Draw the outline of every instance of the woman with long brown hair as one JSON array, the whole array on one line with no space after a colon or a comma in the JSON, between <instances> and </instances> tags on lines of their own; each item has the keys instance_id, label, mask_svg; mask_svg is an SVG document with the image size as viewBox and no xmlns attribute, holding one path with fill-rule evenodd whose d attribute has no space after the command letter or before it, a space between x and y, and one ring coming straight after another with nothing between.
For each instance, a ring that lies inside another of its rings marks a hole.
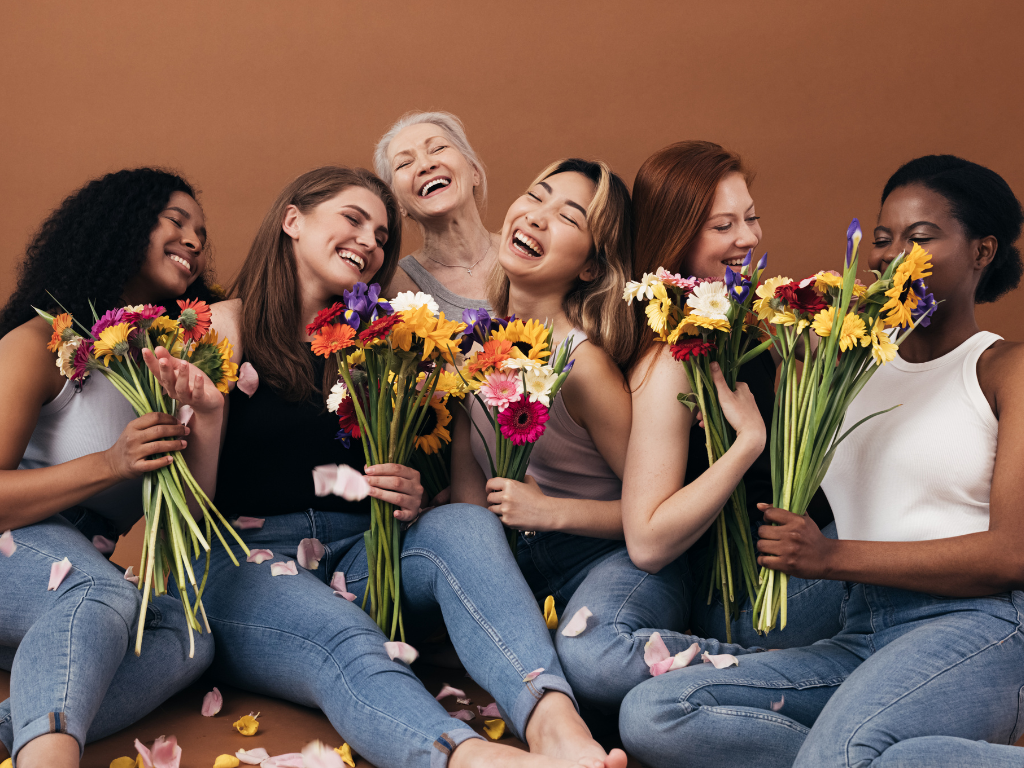
<instances>
[{"instance_id":1,"label":"woman with long brown hair","mask_svg":"<svg viewBox=\"0 0 1024 768\"><path fill-rule=\"evenodd\" d=\"M832 635L838 628L842 585L822 580L790 582L790 627L761 638L753 631L749 600L740 604L739 616L731 622L733 644L718 643L727 636L721 600L707 601L707 584L698 590L710 539L706 532L741 478L746 481L752 527L762 518L755 503L771 499L770 457L765 449L765 423L771 421L774 398L775 363L769 351L745 364L736 392L730 391L719 371L713 371L724 412L738 434L731 449L709 469L704 444L705 437L688 409L677 402L677 394L690 391L684 370L672 357L667 344L656 344L641 307L636 308L637 335L627 367L632 397L633 418L623 480L623 527L628 552L603 562L597 574L604 589L579 591L566 609L570 613L585 605L594 613L594 626L578 638L557 638L556 647L580 699L602 709L615 709L625 693L651 675L643 658L649 637L657 631L673 655L696 643L711 653L743 653L747 647L798 647ZM663 268L674 274L722 280L726 270L740 267L748 252L759 244L762 232L748 186L752 176L738 155L710 142L691 141L674 144L652 155L640 168L634 184L634 280ZM593 658L605 659L595 675Z\"/></svg>"},{"instance_id":2,"label":"woman with long brown hair","mask_svg":"<svg viewBox=\"0 0 1024 768\"><path fill-rule=\"evenodd\" d=\"M493 694L511 730L530 745L530 753L482 740L467 724L449 716L403 661L389 656L387 638L354 598L363 593L369 574L363 533L369 528L369 503L315 494L312 468L326 464L366 465L360 444L344 445L336 439L337 421L325 408L326 360L313 356L307 324L344 294L367 292L367 284L391 279L400 253L399 208L387 185L367 170L327 167L306 173L285 188L265 218L234 287L232 300L213 306L213 325L237 343L234 359L251 363L260 380L255 392L236 388L225 401L196 370L165 356L148 360L170 393L194 407L192 434L205 436L205 454L189 454L189 459L216 466L222 426L227 424L217 472L216 504L235 521L250 549L270 550L272 563L246 562L235 568L222 551L214 555L204 602L217 643L216 674L236 686L320 708L355 751L378 766L525 766L623 768L626 758L620 751L608 757L594 740L576 711L543 620L516 569L499 522L484 509L454 504L424 514L404 534L402 544L402 607L410 641L417 642L445 625L468 672ZM419 514L424 495L417 471L399 464L366 467L372 495L395 505L398 519L411 523ZM324 547L320 559L295 567L301 542L313 538Z\"/></svg>"}]
</instances>

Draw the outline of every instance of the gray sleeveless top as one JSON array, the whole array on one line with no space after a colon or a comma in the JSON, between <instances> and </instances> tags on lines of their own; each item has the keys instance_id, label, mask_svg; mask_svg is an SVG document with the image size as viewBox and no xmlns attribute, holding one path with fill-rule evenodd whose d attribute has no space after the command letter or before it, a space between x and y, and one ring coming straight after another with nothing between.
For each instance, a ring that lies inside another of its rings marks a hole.
<instances>
[{"instance_id":1,"label":"gray sleeveless top","mask_svg":"<svg viewBox=\"0 0 1024 768\"><path fill-rule=\"evenodd\" d=\"M18 469L31 469L53 466L110 448L117 440L126 425L137 417L129 403L102 374L92 373L79 390L68 380L56 398L42 407L35 427ZM95 512L110 521L120 533L127 532L142 515L142 480L137 479L122 482L82 502L79 506Z\"/></svg>"},{"instance_id":2,"label":"gray sleeveless top","mask_svg":"<svg viewBox=\"0 0 1024 768\"><path fill-rule=\"evenodd\" d=\"M472 299L458 295L449 290L410 254L400 260L399 265L416 285L422 291L431 295L437 303L440 310L444 312L446 319L461 321L464 309L486 309L490 314L491 310L486 300Z\"/></svg>"}]
</instances>

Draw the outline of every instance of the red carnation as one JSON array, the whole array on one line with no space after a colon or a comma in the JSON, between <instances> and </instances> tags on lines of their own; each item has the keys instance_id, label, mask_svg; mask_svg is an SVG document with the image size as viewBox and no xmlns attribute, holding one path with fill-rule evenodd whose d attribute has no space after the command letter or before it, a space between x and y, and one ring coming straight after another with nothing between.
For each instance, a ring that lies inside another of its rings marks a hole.
<instances>
[{"instance_id":1,"label":"red carnation","mask_svg":"<svg viewBox=\"0 0 1024 768\"><path fill-rule=\"evenodd\" d=\"M402 321L401 315L396 314L379 317L374 321L364 330L358 335L360 341L365 345L374 340L381 339L387 336L393 326Z\"/></svg>"},{"instance_id":2,"label":"red carnation","mask_svg":"<svg viewBox=\"0 0 1024 768\"><path fill-rule=\"evenodd\" d=\"M330 306L319 311L314 319L306 328L307 335L313 335L320 331L324 326L331 322L345 311L346 307L342 302L337 302Z\"/></svg>"},{"instance_id":3,"label":"red carnation","mask_svg":"<svg viewBox=\"0 0 1024 768\"><path fill-rule=\"evenodd\" d=\"M806 285L794 281L778 287L775 292L775 297L785 303L792 311L813 315L827 308L827 304L814 287L814 280L810 278Z\"/></svg>"},{"instance_id":4,"label":"red carnation","mask_svg":"<svg viewBox=\"0 0 1024 768\"><path fill-rule=\"evenodd\" d=\"M674 359L678 361L684 362L694 357L707 355L716 348L714 344L702 341L698 336L673 345L669 348Z\"/></svg>"}]
</instances>

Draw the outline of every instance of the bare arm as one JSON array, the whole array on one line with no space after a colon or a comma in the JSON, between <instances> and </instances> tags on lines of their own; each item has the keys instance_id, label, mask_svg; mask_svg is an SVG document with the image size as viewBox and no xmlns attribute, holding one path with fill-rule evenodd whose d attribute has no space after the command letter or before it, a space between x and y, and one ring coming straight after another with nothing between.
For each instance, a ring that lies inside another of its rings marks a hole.
<instances>
[{"instance_id":1,"label":"bare arm","mask_svg":"<svg viewBox=\"0 0 1024 768\"><path fill-rule=\"evenodd\" d=\"M678 393L690 391L683 366L673 360L666 345L659 345L653 355L650 372L645 359L633 374L633 424L630 434L623 487L623 522L627 547L632 561L641 569L655 573L689 549L707 529L764 446L765 428L753 398L745 384L740 383L735 393L730 391L719 373L716 382L724 413L737 432L737 438L726 454L690 484L684 485L692 415L677 399ZM705 450L703 445L693 446L693 450Z\"/></svg>"},{"instance_id":2,"label":"bare arm","mask_svg":"<svg viewBox=\"0 0 1024 768\"><path fill-rule=\"evenodd\" d=\"M451 499L453 503L468 503L487 507L486 477L472 453L470 439L472 427L469 416L461 404L453 399L450 404L453 418L452 428L451 481Z\"/></svg>"},{"instance_id":3,"label":"bare arm","mask_svg":"<svg viewBox=\"0 0 1024 768\"><path fill-rule=\"evenodd\" d=\"M1020 512L1020 500L1024 492L1024 477L1019 470L1024 463L1024 392L1020 385L1024 372L1024 345L1007 345L997 354L988 351L979 362L979 379L999 419L997 450L990 500L990 527L986 532L941 539L912 542L881 542L824 539L811 519L763 505L766 520L777 523L779 527L761 526L758 563L794 576L852 581L956 597L985 596L1024 588L1024 516Z\"/></svg>"}]
</instances>

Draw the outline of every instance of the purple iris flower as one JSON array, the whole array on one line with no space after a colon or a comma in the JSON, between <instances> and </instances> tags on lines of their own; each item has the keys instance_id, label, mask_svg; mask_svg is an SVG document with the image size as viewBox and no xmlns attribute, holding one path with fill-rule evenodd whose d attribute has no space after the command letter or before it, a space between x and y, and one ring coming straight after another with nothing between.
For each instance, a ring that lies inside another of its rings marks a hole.
<instances>
[{"instance_id":1,"label":"purple iris flower","mask_svg":"<svg viewBox=\"0 0 1024 768\"><path fill-rule=\"evenodd\" d=\"M571 358L565 365L562 370L562 373L566 373L571 370L575 362L575 358Z\"/></svg>"},{"instance_id":2,"label":"purple iris flower","mask_svg":"<svg viewBox=\"0 0 1024 768\"><path fill-rule=\"evenodd\" d=\"M346 449L350 448L351 443L350 439L352 434L344 430L339 430L336 434L335 439L337 439Z\"/></svg>"},{"instance_id":3,"label":"purple iris flower","mask_svg":"<svg viewBox=\"0 0 1024 768\"><path fill-rule=\"evenodd\" d=\"M767 253L766 251L757 264L757 270L762 271L766 268L767 264Z\"/></svg>"},{"instance_id":4,"label":"purple iris flower","mask_svg":"<svg viewBox=\"0 0 1024 768\"><path fill-rule=\"evenodd\" d=\"M107 328L121 323L126 322L125 313L123 309L119 308L117 309L109 310L102 315L96 322L91 330L92 336L97 339L101 331Z\"/></svg>"},{"instance_id":5,"label":"purple iris flower","mask_svg":"<svg viewBox=\"0 0 1024 768\"><path fill-rule=\"evenodd\" d=\"M915 294L919 299L917 306L911 310L911 317L913 322L917 322L918 318L924 316L920 323L921 328L930 325L931 319L937 304L932 293L927 292L927 288L922 278L912 282L912 288Z\"/></svg>"},{"instance_id":6,"label":"purple iris flower","mask_svg":"<svg viewBox=\"0 0 1024 768\"><path fill-rule=\"evenodd\" d=\"M738 303L742 304L749 294L751 284L750 279L745 277L731 269L727 268L725 275L725 284L730 298Z\"/></svg>"},{"instance_id":7,"label":"purple iris flower","mask_svg":"<svg viewBox=\"0 0 1024 768\"><path fill-rule=\"evenodd\" d=\"M749 266L752 260L752 249L748 249L748 252L743 261L741 266L745 267Z\"/></svg>"},{"instance_id":8,"label":"purple iris flower","mask_svg":"<svg viewBox=\"0 0 1024 768\"><path fill-rule=\"evenodd\" d=\"M352 290L343 292L343 297L348 310L355 313L361 321L369 323L377 319L381 315L390 315L393 311L388 301L379 298L381 287L375 283L368 286L364 283L360 282L354 285ZM344 320L350 324L352 324L348 311Z\"/></svg>"},{"instance_id":9,"label":"purple iris flower","mask_svg":"<svg viewBox=\"0 0 1024 768\"><path fill-rule=\"evenodd\" d=\"M850 265L855 246L859 244L862 238L862 231L858 219L854 218L848 228L847 233L847 247L845 261L847 267Z\"/></svg>"}]
</instances>

